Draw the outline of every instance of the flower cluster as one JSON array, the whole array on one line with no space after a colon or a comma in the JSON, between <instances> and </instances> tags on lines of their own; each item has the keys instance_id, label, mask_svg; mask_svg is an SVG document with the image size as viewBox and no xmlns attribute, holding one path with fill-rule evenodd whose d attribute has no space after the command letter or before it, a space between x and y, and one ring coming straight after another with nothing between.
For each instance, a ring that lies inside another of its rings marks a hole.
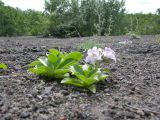
<instances>
[{"instance_id":1,"label":"flower cluster","mask_svg":"<svg viewBox=\"0 0 160 120\"><path fill-rule=\"evenodd\" d=\"M101 53L102 49L101 48L93 47L93 48L88 50L87 52L87 56L85 60L86 64L87 63L95 64L97 60L98 61L102 60L102 56Z\"/></svg>"},{"instance_id":2,"label":"flower cluster","mask_svg":"<svg viewBox=\"0 0 160 120\"><path fill-rule=\"evenodd\" d=\"M105 47L105 49L97 48L98 47L93 47L93 48L88 50L87 52L87 56L85 60L86 63L94 64L99 61L107 60L111 60L116 62L115 52L110 48Z\"/></svg>"},{"instance_id":3,"label":"flower cluster","mask_svg":"<svg viewBox=\"0 0 160 120\"><path fill-rule=\"evenodd\" d=\"M110 48L105 47L104 51L103 49L103 54L102 54L104 58L104 59L108 59L112 60L116 62L115 52Z\"/></svg>"}]
</instances>

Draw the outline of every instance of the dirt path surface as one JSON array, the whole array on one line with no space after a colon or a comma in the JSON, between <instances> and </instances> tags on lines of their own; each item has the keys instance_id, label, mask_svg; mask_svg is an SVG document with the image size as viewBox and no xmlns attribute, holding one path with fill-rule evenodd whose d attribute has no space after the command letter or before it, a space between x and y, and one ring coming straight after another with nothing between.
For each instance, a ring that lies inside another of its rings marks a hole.
<instances>
[{"instance_id":1,"label":"dirt path surface","mask_svg":"<svg viewBox=\"0 0 160 120\"><path fill-rule=\"evenodd\" d=\"M132 40L132 43L124 44L118 42L129 38L126 36L119 36L117 37L89 37L83 38L61 39L42 38L30 37L24 37L0 38L0 62L6 63L9 67L5 74L6 76L0 77L0 120L19 120L23 119L30 120L133 120L160 120L160 36L142 36L141 40ZM109 46L116 51L117 63L113 64L110 66L112 73L111 78L102 83L97 86L97 94L92 94L82 89L59 84L53 80L53 82L44 82L44 79L31 74L27 73L27 65L41 55L45 55L48 49L55 48L64 51L71 51L76 50L80 43L91 39L95 39L106 46ZM2 76L4 71L2 69L0 72Z\"/></svg>"}]
</instances>

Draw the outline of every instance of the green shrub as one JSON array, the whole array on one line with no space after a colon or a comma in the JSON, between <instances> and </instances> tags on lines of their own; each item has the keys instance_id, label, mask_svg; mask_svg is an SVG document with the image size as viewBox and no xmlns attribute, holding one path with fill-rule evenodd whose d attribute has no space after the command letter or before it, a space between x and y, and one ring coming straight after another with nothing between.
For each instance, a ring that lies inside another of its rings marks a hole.
<instances>
[{"instance_id":1,"label":"green shrub","mask_svg":"<svg viewBox=\"0 0 160 120\"><path fill-rule=\"evenodd\" d=\"M80 49L85 50L90 49L96 46L96 47L101 48L103 48L105 46L101 44L95 40L88 40L84 42L79 45L78 46L79 51Z\"/></svg>"},{"instance_id":2,"label":"green shrub","mask_svg":"<svg viewBox=\"0 0 160 120\"><path fill-rule=\"evenodd\" d=\"M53 28L49 28L51 29L49 30L52 36L57 37L63 38L72 37L77 37L78 35L77 31L76 30L73 26L67 25L60 25L58 26Z\"/></svg>"}]
</instances>

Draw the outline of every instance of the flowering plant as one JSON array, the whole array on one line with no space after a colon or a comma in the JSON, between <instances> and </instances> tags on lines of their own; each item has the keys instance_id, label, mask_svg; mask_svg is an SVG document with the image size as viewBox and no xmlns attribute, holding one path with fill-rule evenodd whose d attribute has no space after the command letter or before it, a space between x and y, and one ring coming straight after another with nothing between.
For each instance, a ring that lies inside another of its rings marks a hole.
<instances>
[{"instance_id":1,"label":"flowering plant","mask_svg":"<svg viewBox=\"0 0 160 120\"><path fill-rule=\"evenodd\" d=\"M79 52L64 53L64 54L59 51L54 49L50 50L49 49L49 54L46 55L48 56L41 57L36 61L33 62L29 65L30 67L29 71L35 74L41 75L52 78L62 78L61 84L62 83L79 87L82 87L87 89L94 93L96 92L96 86L95 84L99 82L104 80L110 76L107 74L109 71L109 69L107 69L101 68L101 64L104 62L111 63L109 62L114 61L116 62L115 52L110 48L105 47L105 49L94 47L93 48L88 50L87 53L87 57L86 55L85 61L87 64L82 65L78 62L82 59L83 56L84 55Z\"/></svg>"},{"instance_id":2,"label":"flowering plant","mask_svg":"<svg viewBox=\"0 0 160 120\"><path fill-rule=\"evenodd\" d=\"M96 91L96 86L95 84L99 82L104 80L110 76L107 74L109 71L109 69L103 68L102 70L101 65L101 63L108 61L106 62L111 63L109 62L114 61L116 62L115 52L110 48L105 47L105 49L97 48L98 47L93 47L93 48L88 50L87 53L87 55L85 59L85 62L91 64L91 65L86 64L82 65L80 65L76 64L70 67L70 71L73 77L72 78L70 77L65 78L60 82L62 83L71 85L85 88L89 89L91 92L95 93Z\"/></svg>"}]
</instances>

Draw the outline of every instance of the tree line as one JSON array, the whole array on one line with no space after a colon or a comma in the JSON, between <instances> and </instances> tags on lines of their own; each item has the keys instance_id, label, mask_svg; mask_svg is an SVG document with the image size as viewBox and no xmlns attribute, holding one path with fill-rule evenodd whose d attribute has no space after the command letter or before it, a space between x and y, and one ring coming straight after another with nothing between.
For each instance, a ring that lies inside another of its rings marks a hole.
<instances>
[{"instance_id":1,"label":"tree line","mask_svg":"<svg viewBox=\"0 0 160 120\"><path fill-rule=\"evenodd\" d=\"M4 3L0 1L0 36L12 36L29 35L40 35L44 34L44 29L46 29L48 23L47 23L49 19L48 18L44 13L32 10L23 11L17 8L14 8L9 6L5 6L5 4Z\"/></svg>"},{"instance_id":2,"label":"tree line","mask_svg":"<svg viewBox=\"0 0 160 120\"><path fill-rule=\"evenodd\" d=\"M29 10L23 11L20 9L7 6L0 0L0 36L10 36L31 35L35 36L40 35L44 36L65 37L90 36L95 35L123 35L131 32L138 34L160 34L160 13L158 8L155 14L152 13L146 14L139 13L135 14L130 14L126 13L125 8L125 2L122 0L121 1L117 0L45 0L45 11L41 12L33 10Z\"/></svg>"}]
</instances>

